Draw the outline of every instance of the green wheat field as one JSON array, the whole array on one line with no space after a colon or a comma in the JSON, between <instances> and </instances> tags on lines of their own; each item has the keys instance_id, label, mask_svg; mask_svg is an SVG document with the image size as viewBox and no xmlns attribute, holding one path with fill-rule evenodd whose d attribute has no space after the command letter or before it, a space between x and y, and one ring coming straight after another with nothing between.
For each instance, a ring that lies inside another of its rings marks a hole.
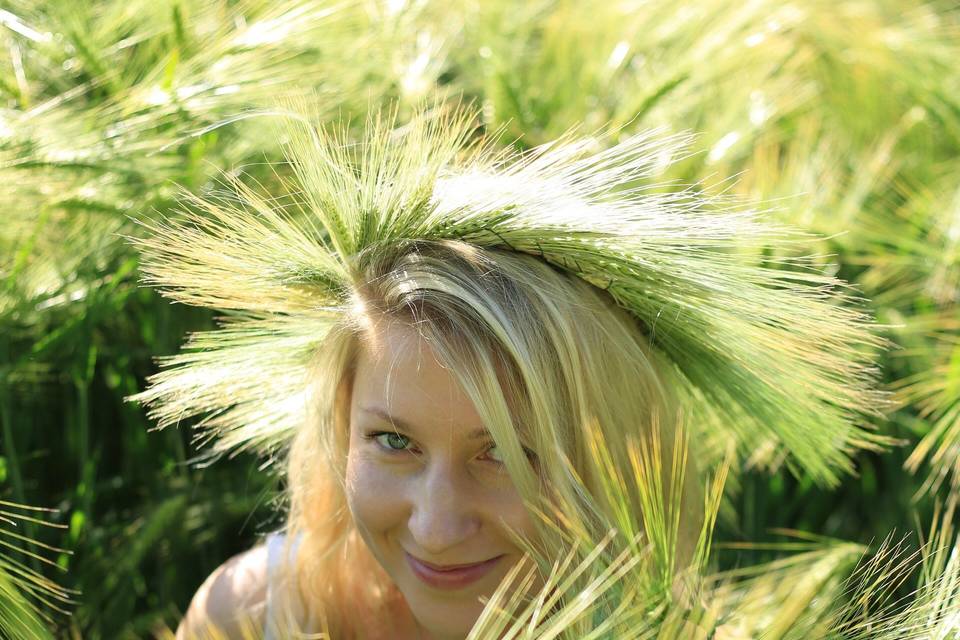
<instances>
[{"instance_id":1,"label":"green wheat field","mask_svg":"<svg viewBox=\"0 0 960 640\"><path fill-rule=\"evenodd\" d=\"M328 124L359 131L369 115L388 107L402 122L424 104L462 104L475 111L481 131L506 148L529 149L568 133L598 134L605 144L644 130L693 135L688 155L663 170L662 181L757 204L770 218L812 234L805 249L827 272L844 279L879 325L887 346L875 354L890 404L868 425L890 445L856 454L853 472L824 480L808 476L772 445L741 453L731 468L713 537L712 570L737 584L752 604L737 613L738 638L960 638L960 550L953 507L960 483L960 8L953 2L902 0L320 0L0 0L0 555L0 638L169 638L197 586L218 564L282 525L282 483L253 452L211 460L187 423L157 431L142 406L127 401L158 369L157 358L177 353L187 333L215 327L213 312L170 302L142 284L135 239L146 233L143 222L180 215L181 190L204 196L221 190L226 176L268 191L288 174L275 123L278 97L309 101Z\"/></svg>"}]
</instances>

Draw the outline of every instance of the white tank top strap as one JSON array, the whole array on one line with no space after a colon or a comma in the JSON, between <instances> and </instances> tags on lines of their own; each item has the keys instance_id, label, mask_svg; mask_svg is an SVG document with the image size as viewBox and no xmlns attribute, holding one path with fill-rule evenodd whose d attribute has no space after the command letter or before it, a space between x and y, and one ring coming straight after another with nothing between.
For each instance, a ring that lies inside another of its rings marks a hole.
<instances>
[{"instance_id":1,"label":"white tank top strap","mask_svg":"<svg viewBox=\"0 0 960 640\"><path fill-rule=\"evenodd\" d=\"M265 542L267 550L267 574L266 613L264 633L264 640L283 640L294 637L292 634L302 630L305 619L304 612L299 596L299 592L293 584L293 573L286 570L295 562L300 540L294 540L292 544L288 544L287 536L281 533L272 533L267 536Z\"/></svg>"}]
</instances>

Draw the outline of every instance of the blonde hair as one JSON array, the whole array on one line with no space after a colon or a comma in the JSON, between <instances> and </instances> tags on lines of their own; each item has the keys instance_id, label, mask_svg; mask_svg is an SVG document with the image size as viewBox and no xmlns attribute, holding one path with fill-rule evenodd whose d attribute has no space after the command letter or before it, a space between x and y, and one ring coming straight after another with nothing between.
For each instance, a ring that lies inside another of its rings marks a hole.
<instances>
[{"instance_id":1,"label":"blonde hair","mask_svg":"<svg viewBox=\"0 0 960 640\"><path fill-rule=\"evenodd\" d=\"M343 485L349 437L349 406L354 364L372 320L383 318L407 323L429 342L441 362L452 370L495 440L518 491L530 507L546 513L557 510L569 525L599 541L616 521L616 506L608 502L600 485L604 462L591 452L591 438L599 437L609 445L610 463L621 469L631 468L625 441L648 433L657 416L670 416L677 406L661 374L664 366L651 348L640 320L618 306L606 292L529 254L478 247L458 240L420 241L373 248L358 256L340 322L328 333L314 363L312 418L293 438L288 455L289 509L287 538L300 540L295 570L301 594L335 638L351 638L355 634L342 612L358 620L357 606L389 607L392 583L358 538L348 510ZM556 530L542 525L540 554L559 549ZM537 464L532 466L524 453L524 447L536 452ZM633 514L640 520L641 502L634 495Z\"/></svg>"}]
</instances>

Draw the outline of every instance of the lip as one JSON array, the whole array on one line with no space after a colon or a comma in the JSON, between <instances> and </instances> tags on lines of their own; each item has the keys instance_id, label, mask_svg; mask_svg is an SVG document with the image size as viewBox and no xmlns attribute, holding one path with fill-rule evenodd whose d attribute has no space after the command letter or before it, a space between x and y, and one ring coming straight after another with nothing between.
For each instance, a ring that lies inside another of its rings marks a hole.
<instances>
[{"instance_id":1,"label":"lip","mask_svg":"<svg viewBox=\"0 0 960 640\"><path fill-rule=\"evenodd\" d=\"M453 565L443 568L418 559L408 553L403 552L413 572L421 581L434 588L450 590L462 588L477 581L491 571L494 567L504 556L500 555L483 562L465 565Z\"/></svg>"}]
</instances>

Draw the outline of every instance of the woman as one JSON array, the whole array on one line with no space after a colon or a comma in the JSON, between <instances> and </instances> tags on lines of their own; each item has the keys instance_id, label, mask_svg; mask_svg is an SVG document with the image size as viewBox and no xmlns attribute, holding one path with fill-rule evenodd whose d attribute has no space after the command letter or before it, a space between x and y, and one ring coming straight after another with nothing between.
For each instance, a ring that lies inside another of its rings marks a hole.
<instances>
[{"instance_id":1,"label":"woman","mask_svg":"<svg viewBox=\"0 0 960 640\"><path fill-rule=\"evenodd\" d=\"M637 430L666 399L636 321L587 283L559 272L536 258L446 241L408 246L393 256L370 256L355 297L322 348L323 383L317 383L319 416L330 416L330 429L301 430L291 448L290 480L294 488L289 530L300 539L296 557L310 587L324 601L340 599L334 610L356 612L357 604L387 599L381 606L398 608L392 615L365 615L359 619L419 621L427 638L464 638L482 610L478 596L488 596L524 552L512 532L536 542L550 534L524 504L526 498L543 510L542 498L554 492L574 509L568 515L602 539L612 519L611 507L587 497L599 495L597 462L591 458L583 429L594 419L616 438ZM214 579L188 614L187 621L204 617L203 599L241 597L243 589L263 590L265 554L256 550L230 567L251 573L250 580ZM583 483L572 478L559 454L571 460ZM436 569L480 562L486 566L455 571ZM627 467L626 449L618 450L617 463ZM322 558L331 547L344 551ZM357 637L374 637L367 628ZM393 627L385 637L400 637Z\"/></svg>"},{"instance_id":2,"label":"woman","mask_svg":"<svg viewBox=\"0 0 960 640\"><path fill-rule=\"evenodd\" d=\"M360 146L318 135L309 124L292 130L290 148L301 210L294 213L236 183L241 203L193 201L205 214L153 227L145 246L145 273L177 300L241 312L219 331L198 336L140 398L155 405L161 425L204 412L221 450L247 446L286 452L290 505L286 535L226 562L198 590L177 636L198 637L213 625L234 638L243 626L273 638L322 629L335 638L438 638L501 637L512 614L546 635L558 624L571 636L631 637L650 623L642 612L683 596L676 587L684 567L705 561L697 485L671 429L680 409L694 427L702 456L715 456L723 439L751 449L761 442L784 449L815 476L830 482L853 448L872 440L850 420L876 402L863 347L874 343L861 316L840 304L832 279L805 271L765 268L729 249L786 248L794 239L749 213L726 210L698 195L647 192L641 181L665 164L678 141L632 137L606 151L589 153L596 141L562 141L512 161L472 142L467 117L418 116L402 132L378 123Z\"/></svg>"}]
</instances>

